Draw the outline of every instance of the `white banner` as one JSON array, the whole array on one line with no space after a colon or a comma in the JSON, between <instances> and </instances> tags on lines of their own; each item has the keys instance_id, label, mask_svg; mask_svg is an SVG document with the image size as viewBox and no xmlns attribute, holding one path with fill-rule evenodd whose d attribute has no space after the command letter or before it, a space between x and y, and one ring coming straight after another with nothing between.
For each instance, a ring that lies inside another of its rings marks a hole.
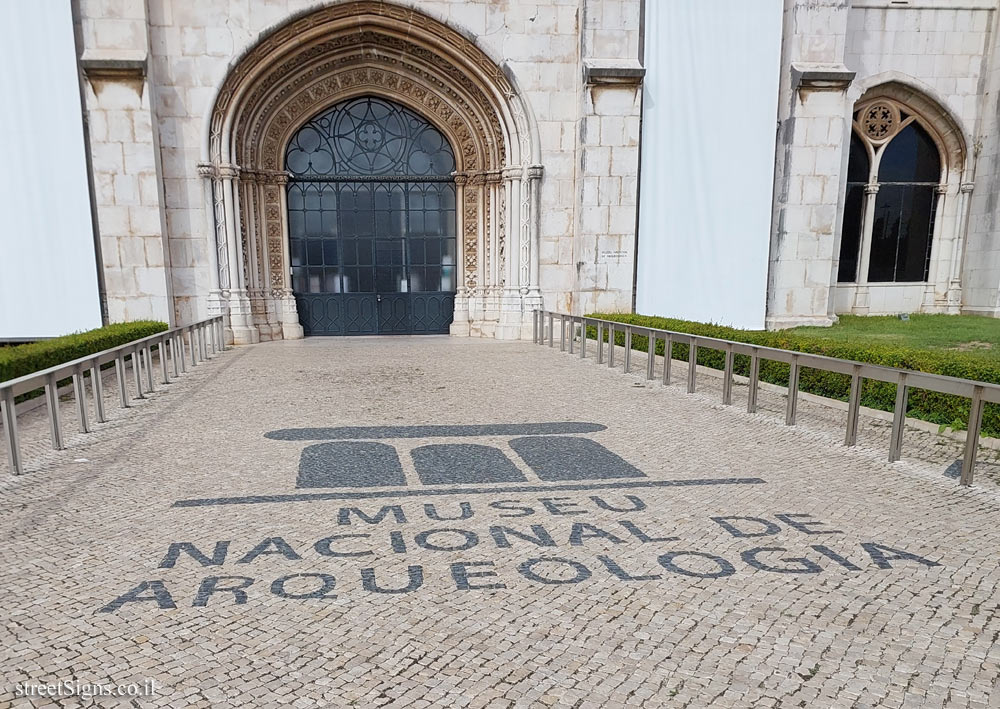
<instances>
[{"instance_id":1,"label":"white banner","mask_svg":"<svg viewBox=\"0 0 1000 709\"><path fill-rule=\"evenodd\" d=\"M782 23L782 0L652 0L646 4L645 67L636 308L638 312L757 329L764 327L775 151Z\"/></svg>"},{"instance_id":2,"label":"white banner","mask_svg":"<svg viewBox=\"0 0 1000 709\"><path fill-rule=\"evenodd\" d=\"M0 233L0 340L45 338L101 326L94 245L84 147L81 105L70 0L46 0L39 2L2 2L0 8L0 94L4 98L0 119L0 209L4 217Z\"/></svg>"}]
</instances>

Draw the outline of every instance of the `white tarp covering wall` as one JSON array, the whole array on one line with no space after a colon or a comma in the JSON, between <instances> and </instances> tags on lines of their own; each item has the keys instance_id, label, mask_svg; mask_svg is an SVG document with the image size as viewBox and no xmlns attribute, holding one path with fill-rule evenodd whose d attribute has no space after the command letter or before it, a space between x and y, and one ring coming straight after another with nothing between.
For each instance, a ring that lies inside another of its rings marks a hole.
<instances>
[{"instance_id":1,"label":"white tarp covering wall","mask_svg":"<svg viewBox=\"0 0 1000 709\"><path fill-rule=\"evenodd\" d=\"M639 313L683 318L757 329L764 328L775 148L782 20L782 0L653 0L646 2L643 115L636 309Z\"/></svg>"},{"instance_id":2,"label":"white tarp covering wall","mask_svg":"<svg viewBox=\"0 0 1000 709\"><path fill-rule=\"evenodd\" d=\"M4 102L0 112L0 213L4 214L0 234L0 340L44 338L101 326L94 245L84 147L81 104L70 0L44 0L32 2L9 1L0 3L0 90Z\"/></svg>"}]
</instances>

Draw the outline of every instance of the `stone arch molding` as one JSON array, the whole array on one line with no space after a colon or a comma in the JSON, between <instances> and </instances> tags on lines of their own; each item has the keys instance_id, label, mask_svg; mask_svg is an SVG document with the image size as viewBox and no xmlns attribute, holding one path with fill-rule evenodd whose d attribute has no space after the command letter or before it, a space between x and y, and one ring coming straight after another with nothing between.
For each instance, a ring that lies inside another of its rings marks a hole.
<instances>
[{"instance_id":1,"label":"stone arch molding","mask_svg":"<svg viewBox=\"0 0 1000 709\"><path fill-rule=\"evenodd\" d=\"M457 220L462 254L452 333L514 339L529 335L531 309L542 306L538 282L538 233L541 166L537 164L538 144L532 116L511 78L471 41L450 27L417 11L376 0L364 0L337 4L293 19L264 37L235 63L220 88L210 118L207 161L198 166L204 181L210 232L214 237L211 312L227 316L229 337L237 344L303 336L291 289L286 196L285 147L297 128L339 100L373 94L402 104L425 116L450 140L456 156Z\"/></svg>"},{"instance_id":2,"label":"stone arch molding","mask_svg":"<svg viewBox=\"0 0 1000 709\"><path fill-rule=\"evenodd\" d=\"M942 166L949 172L956 172L959 181L966 176L968 143L965 132L957 118L952 115L943 102L930 87L921 84L914 79L898 72L886 72L858 82L851 89L852 106L858 106L880 98L887 98L909 108L917 117L922 126L928 130L941 150Z\"/></svg>"}]
</instances>

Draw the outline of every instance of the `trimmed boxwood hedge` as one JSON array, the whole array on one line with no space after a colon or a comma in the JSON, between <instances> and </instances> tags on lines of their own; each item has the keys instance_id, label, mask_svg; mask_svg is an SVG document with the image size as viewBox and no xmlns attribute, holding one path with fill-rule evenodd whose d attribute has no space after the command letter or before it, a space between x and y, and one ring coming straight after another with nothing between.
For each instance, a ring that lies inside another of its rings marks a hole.
<instances>
[{"instance_id":1,"label":"trimmed boxwood hedge","mask_svg":"<svg viewBox=\"0 0 1000 709\"><path fill-rule=\"evenodd\" d=\"M870 342L838 342L785 331L753 331L677 319L629 314L595 314L588 316L629 324L711 337L880 365L1000 384L1000 364L974 352L920 350ZM906 415L958 429L966 428L970 412L970 399L910 387ZM803 367L800 371L800 390L846 402L850 387L850 376ZM862 387L862 406L892 412L895 402L896 384L865 380ZM786 386L790 367L784 363L761 360L760 380ZM1000 437L1000 406L988 403L983 409L982 435ZM697 364L720 370L724 368L724 352L699 347ZM734 362L735 373L745 376L749 374L749 356L737 355ZM673 343L673 358L687 361L689 347L685 344ZM647 336L633 335L633 349L647 351ZM616 344L624 345L624 333L616 332ZM663 342L657 339L656 354L663 355ZM588 329L590 339L596 339L596 327Z\"/></svg>"},{"instance_id":2,"label":"trimmed boxwood hedge","mask_svg":"<svg viewBox=\"0 0 1000 709\"><path fill-rule=\"evenodd\" d=\"M83 357L164 331L169 328L165 323L154 321L137 321L125 323L117 323L87 331L21 345L0 348L0 382L12 379Z\"/></svg>"}]
</instances>

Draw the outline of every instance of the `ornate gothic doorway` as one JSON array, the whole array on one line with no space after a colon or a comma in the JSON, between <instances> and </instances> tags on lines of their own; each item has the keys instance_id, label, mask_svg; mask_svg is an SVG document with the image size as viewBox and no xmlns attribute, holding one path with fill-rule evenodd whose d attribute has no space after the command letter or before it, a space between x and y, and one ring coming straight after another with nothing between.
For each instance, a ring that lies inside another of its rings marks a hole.
<instances>
[{"instance_id":1,"label":"ornate gothic doorway","mask_svg":"<svg viewBox=\"0 0 1000 709\"><path fill-rule=\"evenodd\" d=\"M539 228L542 169L537 128L510 72L456 30L414 9L382 0L345 0L294 18L264 35L240 56L220 86L208 124L200 173L205 179L206 217L214 236L209 254L213 267L209 311L225 315L227 339L240 344L266 339L302 337L306 325L313 332L435 332L447 329L453 334L513 339L531 336L531 311L541 306Z\"/></svg>"},{"instance_id":2,"label":"ornate gothic doorway","mask_svg":"<svg viewBox=\"0 0 1000 709\"><path fill-rule=\"evenodd\" d=\"M306 123L294 134L286 150L288 224L292 286L300 321L306 335L447 333L453 319L456 288L456 215L455 158L447 138L427 120L396 102L368 96L338 103Z\"/></svg>"}]
</instances>

